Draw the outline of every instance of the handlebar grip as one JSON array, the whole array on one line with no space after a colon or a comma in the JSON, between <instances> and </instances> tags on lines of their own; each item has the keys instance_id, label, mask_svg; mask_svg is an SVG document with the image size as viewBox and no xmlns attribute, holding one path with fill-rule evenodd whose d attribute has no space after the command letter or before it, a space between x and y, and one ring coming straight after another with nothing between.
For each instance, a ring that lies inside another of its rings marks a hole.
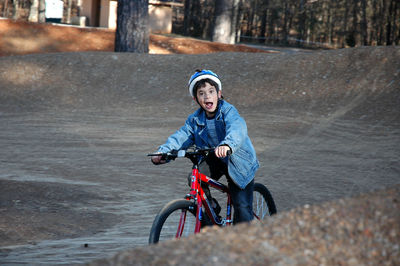
<instances>
[{"instance_id":1,"label":"handlebar grip","mask_svg":"<svg viewBox=\"0 0 400 266\"><path fill-rule=\"evenodd\" d=\"M178 157L178 153L175 151L170 151L172 152L164 153L159 153L147 154L147 156L161 156L161 160L174 160Z\"/></svg>"}]
</instances>

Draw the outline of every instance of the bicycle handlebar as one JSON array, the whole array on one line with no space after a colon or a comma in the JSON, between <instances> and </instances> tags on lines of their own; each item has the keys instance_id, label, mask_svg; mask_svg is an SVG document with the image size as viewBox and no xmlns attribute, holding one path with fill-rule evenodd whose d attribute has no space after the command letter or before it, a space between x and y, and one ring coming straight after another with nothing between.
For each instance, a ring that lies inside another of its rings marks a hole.
<instances>
[{"instance_id":1,"label":"bicycle handlebar","mask_svg":"<svg viewBox=\"0 0 400 266\"><path fill-rule=\"evenodd\" d=\"M162 160L174 160L177 158L182 158L184 157L189 158L195 156L207 156L209 152L214 152L215 148L199 149L195 148L197 149L191 150L173 150L169 152L165 153L159 153L147 154L147 156L161 156ZM228 157L232 152L229 150L227 153Z\"/></svg>"}]
</instances>

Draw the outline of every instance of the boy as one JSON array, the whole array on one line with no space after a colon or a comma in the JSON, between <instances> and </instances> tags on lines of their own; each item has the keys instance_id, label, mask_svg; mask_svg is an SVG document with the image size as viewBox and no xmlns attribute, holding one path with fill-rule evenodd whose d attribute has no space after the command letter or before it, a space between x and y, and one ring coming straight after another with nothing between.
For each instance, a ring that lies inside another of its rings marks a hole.
<instances>
[{"instance_id":1,"label":"boy","mask_svg":"<svg viewBox=\"0 0 400 266\"><path fill-rule=\"evenodd\" d=\"M209 70L198 70L191 77L188 84L190 94L200 107L197 111L190 115L186 121L185 125L169 137L165 143L159 147L158 152L162 153L174 150L187 149L190 145L195 145L200 148L207 148L216 147L215 152L210 154L199 166L201 172L216 180L218 180L222 175L226 176L231 194L234 208L234 223L243 222L248 222L253 219L252 204L253 200L254 178L255 173L259 166L255 151L247 132L247 125L234 106L223 100L221 82L217 74ZM160 156L153 156L151 159L154 164L158 164L165 163ZM227 157L228 150L233 154Z\"/></svg>"}]
</instances>

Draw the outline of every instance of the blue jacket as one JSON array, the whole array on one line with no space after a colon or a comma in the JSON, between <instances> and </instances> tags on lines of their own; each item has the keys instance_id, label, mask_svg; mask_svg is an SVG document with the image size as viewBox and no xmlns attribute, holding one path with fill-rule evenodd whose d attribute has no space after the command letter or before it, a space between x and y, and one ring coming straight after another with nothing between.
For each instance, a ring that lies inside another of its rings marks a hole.
<instances>
[{"instance_id":1,"label":"blue jacket","mask_svg":"<svg viewBox=\"0 0 400 266\"><path fill-rule=\"evenodd\" d=\"M247 128L246 123L240 115L235 107L224 100L220 100L217 112L215 117L216 129L219 141L221 140L219 145L227 144L232 150L232 154L229 158L228 163L228 172L233 181L242 189L246 187L253 179L256 171L259 167L259 163L257 159L255 150L247 133ZM200 148L210 148L208 141L208 137L206 125L206 115L204 110L200 108L189 116L184 125L167 139L166 143L159 147L159 152L168 152L174 149L177 150L185 149L194 144Z\"/></svg>"}]
</instances>

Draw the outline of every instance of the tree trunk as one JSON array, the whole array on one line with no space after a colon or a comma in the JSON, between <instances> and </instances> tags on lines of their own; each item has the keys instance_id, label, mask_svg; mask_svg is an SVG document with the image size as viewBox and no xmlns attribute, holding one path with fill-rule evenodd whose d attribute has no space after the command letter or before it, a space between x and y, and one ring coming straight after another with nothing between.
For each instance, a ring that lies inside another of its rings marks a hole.
<instances>
[{"instance_id":1,"label":"tree trunk","mask_svg":"<svg viewBox=\"0 0 400 266\"><path fill-rule=\"evenodd\" d=\"M265 43L266 37L267 18L267 10L266 6L264 10L263 8L261 19L261 28L260 37L261 37L259 41L261 43Z\"/></svg>"},{"instance_id":2,"label":"tree trunk","mask_svg":"<svg viewBox=\"0 0 400 266\"><path fill-rule=\"evenodd\" d=\"M31 0L31 4L29 14L28 21L33 22L38 22L38 12L39 4L39 0Z\"/></svg>"},{"instance_id":3,"label":"tree trunk","mask_svg":"<svg viewBox=\"0 0 400 266\"><path fill-rule=\"evenodd\" d=\"M42 23L46 22L45 11L45 0L39 0L39 9L38 20L41 24Z\"/></svg>"},{"instance_id":4,"label":"tree trunk","mask_svg":"<svg viewBox=\"0 0 400 266\"><path fill-rule=\"evenodd\" d=\"M201 27L202 27L201 23L202 15L202 7L200 1L201 0L192 0L191 3L191 10L190 27L190 31L192 36L198 37L202 36L202 32Z\"/></svg>"},{"instance_id":5,"label":"tree trunk","mask_svg":"<svg viewBox=\"0 0 400 266\"><path fill-rule=\"evenodd\" d=\"M246 32L245 34L250 37L254 36L253 35L253 23L255 15L256 7L256 2L254 1L250 4L251 6L250 10L247 11L248 16L247 17L247 25Z\"/></svg>"},{"instance_id":6,"label":"tree trunk","mask_svg":"<svg viewBox=\"0 0 400 266\"><path fill-rule=\"evenodd\" d=\"M332 21L332 12L333 8L332 3L333 2L329 1L327 7L327 18L326 22L327 24L326 26L327 34L325 42L327 42L329 46L332 46L333 32L333 26L334 28Z\"/></svg>"},{"instance_id":7,"label":"tree trunk","mask_svg":"<svg viewBox=\"0 0 400 266\"><path fill-rule=\"evenodd\" d=\"M187 36L198 37L202 36L203 32L201 23L202 15L202 7L200 1L201 0L185 0L184 5L184 25L183 34Z\"/></svg>"},{"instance_id":8,"label":"tree trunk","mask_svg":"<svg viewBox=\"0 0 400 266\"><path fill-rule=\"evenodd\" d=\"M184 15L183 32L185 36L188 36L189 34L190 25L191 11L190 13L191 7L191 0L185 0L184 5Z\"/></svg>"},{"instance_id":9,"label":"tree trunk","mask_svg":"<svg viewBox=\"0 0 400 266\"><path fill-rule=\"evenodd\" d=\"M148 0L137 0L133 1L129 0L118 0L117 17L117 25L115 43L115 52L122 52L148 53L149 49L149 45Z\"/></svg>"},{"instance_id":10,"label":"tree trunk","mask_svg":"<svg viewBox=\"0 0 400 266\"><path fill-rule=\"evenodd\" d=\"M352 47L356 46L358 43L358 32L359 34L358 27L358 0L353 0L353 6L352 27L351 34L349 37L349 39L348 44Z\"/></svg>"},{"instance_id":11,"label":"tree trunk","mask_svg":"<svg viewBox=\"0 0 400 266\"><path fill-rule=\"evenodd\" d=\"M238 12L237 19L235 23L236 23L235 38L235 42L239 43L241 40L241 32L242 28L241 27L244 15L243 8L243 0L239 0L238 7Z\"/></svg>"},{"instance_id":12,"label":"tree trunk","mask_svg":"<svg viewBox=\"0 0 400 266\"><path fill-rule=\"evenodd\" d=\"M390 1L389 10L388 14L387 15L386 32L386 45L392 45L393 41L392 34L392 18L394 11L394 5L393 7L394 1Z\"/></svg>"},{"instance_id":13,"label":"tree trunk","mask_svg":"<svg viewBox=\"0 0 400 266\"><path fill-rule=\"evenodd\" d=\"M274 43L276 42L276 38L275 23L274 23L275 21L278 17L276 9L273 7L274 8L270 8L269 17L267 14L268 20L267 33L268 39L268 43Z\"/></svg>"},{"instance_id":14,"label":"tree trunk","mask_svg":"<svg viewBox=\"0 0 400 266\"><path fill-rule=\"evenodd\" d=\"M236 42L238 31L238 22L240 15L240 0L233 0L232 5L231 25L231 38L230 43L233 44Z\"/></svg>"},{"instance_id":15,"label":"tree trunk","mask_svg":"<svg viewBox=\"0 0 400 266\"><path fill-rule=\"evenodd\" d=\"M232 12L233 0L215 0L215 22L213 31L212 36L212 41L224 43L233 44L235 35L232 31Z\"/></svg>"},{"instance_id":16,"label":"tree trunk","mask_svg":"<svg viewBox=\"0 0 400 266\"><path fill-rule=\"evenodd\" d=\"M395 45L399 45L400 34L399 33L396 37L397 28L400 28L398 24L398 23L400 19L398 17L398 13L396 12L400 11L400 3L397 1L395 1L393 17L393 21L392 22L393 26L392 29L393 27L392 33L393 31L393 42Z\"/></svg>"},{"instance_id":17,"label":"tree trunk","mask_svg":"<svg viewBox=\"0 0 400 266\"><path fill-rule=\"evenodd\" d=\"M362 41L363 45L368 45L368 34L367 29L368 31L367 16L367 5L366 0L362 0L361 3L361 11L362 15L361 22L361 31Z\"/></svg>"},{"instance_id":18,"label":"tree trunk","mask_svg":"<svg viewBox=\"0 0 400 266\"><path fill-rule=\"evenodd\" d=\"M19 0L13 0L13 19L15 20L19 19L20 12L19 7Z\"/></svg>"},{"instance_id":19,"label":"tree trunk","mask_svg":"<svg viewBox=\"0 0 400 266\"><path fill-rule=\"evenodd\" d=\"M72 4L72 0L68 0L67 3L66 14L65 23L70 24L71 24L71 20Z\"/></svg>"},{"instance_id":20,"label":"tree trunk","mask_svg":"<svg viewBox=\"0 0 400 266\"><path fill-rule=\"evenodd\" d=\"M299 17L298 26L297 33L298 31L297 38L297 45L300 46L302 45L300 41L306 39L305 37L306 33L306 12L304 4L304 0L302 0L300 1L299 12Z\"/></svg>"},{"instance_id":21,"label":"tree trunk","mask_svg":"<svg viewBox=\"0 0 400 266\"><path fill-rule=\"evenodd\" d=\"M385 19L384 16L386 9L386 2L385 0L381 0L380 2L379 9L378 28L378 37L377 44L379 45L383 45L384 43L384 31L385 31L384 27L384 23Z\"/></svg>"},{"instance_id":22,"label":"tree trunk","mask_svg":"<svg viewBox=\"0 0 400 266\"><path fill-rule=\"evenodd\" d=\"M282 31L282 43L285 45L289 44L288 43L288 20L289 10L287 0L284 0L284 13Z\"/></svg>"},{"instance_id":23,"label":"tree trunk","mask_svg":"<svg viewBox=\"0 0 400 266\"><path fill-rule=\"evenodd\" d=\"M5 2L3 6L3 17L8 17L8 0L5 0Z\"/></svg>"},{"instance_id":24,"label":"tree trunk","mask_svg":"<svg viewBox=\"0 0 400 266\"><path fill-rule=\"evenodd\" d=\"M343 40L342 47L346 47L344 46L347 45L346 41L348 36L348 32L349 14L349 6L347 1L344 1L344 11L343 28Z\"/></svg>"}]
</instances>

